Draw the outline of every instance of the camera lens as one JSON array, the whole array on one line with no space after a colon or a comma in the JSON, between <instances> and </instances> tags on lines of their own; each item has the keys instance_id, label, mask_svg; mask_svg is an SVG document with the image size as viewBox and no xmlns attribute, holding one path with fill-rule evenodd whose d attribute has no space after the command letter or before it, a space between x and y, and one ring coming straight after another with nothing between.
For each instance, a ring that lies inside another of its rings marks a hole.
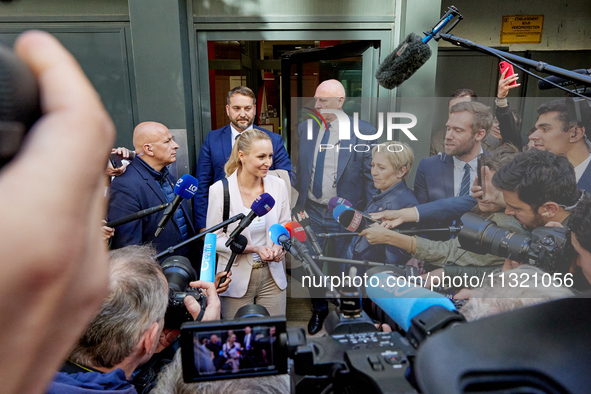
<instances>
[{"instance_id":1,"label":"camera lens","mask_svg":"<svg viewBox=\"0 0 591 394\"><path fill-rule=\"evenodd\" d=\"M187 258L182 256L172 256L163 261L162 268L163 272L168 282L169 289L176 293L177 292L185 292L188 287L190 282L197 280L197 273Z\"/></svg>"},{"instance_id":2,"label":"camera lens","mask_svg":"<svg viewBox=\"0 0 591 394\"><path fill-rule=\"evenodd\" d=\"M256 304L249 304L239 308L235 315L235 319L239 318L260 317L266 317L271 316L267 310L264 306Z\"/></svg>"}]
</instances>

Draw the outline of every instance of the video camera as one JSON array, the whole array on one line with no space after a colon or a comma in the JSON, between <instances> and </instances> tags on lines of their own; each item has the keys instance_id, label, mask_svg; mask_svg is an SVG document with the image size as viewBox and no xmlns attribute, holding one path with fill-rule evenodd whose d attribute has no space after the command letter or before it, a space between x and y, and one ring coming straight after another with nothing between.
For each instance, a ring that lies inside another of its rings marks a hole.
<instances>
[{"instance_id":1,"label":"video camera","mask_svg":"<svg viewBox=\"0 0 591 394\"><path fill-rule=\"evenodd\" d=\"M169 301L165 316L164 328L179 329L182 323L195 321L186 308L184 302L185 297L189 295L194 297L200 305L202 312L206 307L206 297L198 289L194 289L189 286L189 283L198 279L197 274L195 270L188 259L182 256L171 256L164 261L161 267L164 275L167 279L169 290Z\"/></svg>"},{"instance_id":2,"label":"video camera","mask_svg":"<svg viewBox=\"0 0 591 394\"><path fill-rule=\"evenodd\" d=\"M489 254L514 260L521 263L532 265L551 273L566 273L574 256L574 250L570 244L567 229L560 227L540 227L535 229L529 234L522 234L514 233L507 229L497 226L494 221L471 213L466 213L461 218L463 226L458 236L461 248L477 254Z\"/></svg>"}]
</instances>

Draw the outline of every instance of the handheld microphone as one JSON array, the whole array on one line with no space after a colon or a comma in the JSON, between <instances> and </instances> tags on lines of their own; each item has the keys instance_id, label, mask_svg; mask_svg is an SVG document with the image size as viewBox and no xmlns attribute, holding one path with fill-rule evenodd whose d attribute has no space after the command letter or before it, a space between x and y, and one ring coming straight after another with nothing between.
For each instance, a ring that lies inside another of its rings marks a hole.
<instances>
[{"instance_id":1,"label":"handheld microphone","mask_svg":"<svg viewBox=\"0 0 591 394\"><path fill-rule=\"evenodd\" d=\"M338 222L349 231L357 233L361 232L365 229L370 226L369 220L365 217L359 212L353 209L349 209L342 212L338 219Z\"/></svg>"},{"instance_id":2,"label":"handheld microphone","mask_svg":"<svg viewBox=\"0 0 591 394\"><path fill-rule=\"evenodd\" d=\"M275 205L275 201L271 195L267 193L264 193L257 197L251 206L251 212L241 220L239 224L233 231L230 235L228 240L224 246L228 247L234 238L247 228L255 217L261 217L267 214Z\"/></svg>"},{"instance_id":3,"label":"handheld microphone","mask_svg":"<svg viewBox=\"0 0 591 394\"><path fill-rule=\"evenodd\" d=\"M119 219L113 220L106 223L106 226L112 228L140 219L144 217L160 211L168 207L171 203L166 203L133 213L125 216Z\"/></svg>"},{"instance_id":4,"label":"handheld microphone","mask_svg":"<svg viewBox=\"0 0 591 394\"><path fill-rule=\"evenodd\" d=\"M247 238L243 235L239 233L231 242L229 246L232 253L228 262L226 266L225 271L227 273L229 272L237 256L238 255L243 253L248 243ZM220 279L220 285L226 282L227 276L225 276Z\"/></svg>"},{"instance_id":5,"label":"handheld microphone","mask_svg":"<svg viewBox=\"0 0 591 394\"><path fill-rule=\"evenodd\" d=\"M426 37L422 38L418 35L411 33L405 39L384 61L377 69L375 76L381 86L387 89L392 89L400 85L409 78L424 64L428 61L432 53L427 43L449 22L455 17L459 17L446 32L449 32L463 18L456 8L452 6L434 27L427 33Z\"/></svg>"},{"instance_id":6,"label":"handheld microphone","mask_svg":"<svg viewBox=\"0 0 591 394\"><path fill-rule=\"evenodd\" d=\"M295 220L303 227L315 253L322 256L322 249L319 244L316 235L311 227L311 220L308 214L303 207L299 206L297 206L292 209L292 216L295 216Z\"/></svg>"},{"instance_id":7,"label":"handheld microphone","mask_svg":"<svg viewBox=\"0 0 591 394\"><path fill-rule=\"evenodd\" d=\"M200 276L200 280L214 283L215 280L216 264L216 249L217 235L214 233L208 233L205 237L204 241L204 245L201 265Z\"/></svg>"},{"instance_id":8,"label":"handheld microphone","mask_svg":"<svg viewBox=\"0 0 591 394\"><path fill-rule=\"evenodd\" d=\"M279 224L273 224L269 229L269 236L274 244L282 246L285 251L291 252L292 247L290 239L290 232L283 226Z\"/></svg>"},{"instance_id":9,"label":"handheld microphone","mask_svg":"<svg viewBox=\"0 0 591 394\"><path fill-rule=\"evenodd\" d=\"M303 243L306 239L306 233L298 222L289 222L286 227L290 228L291 232L284 227L279 225L282 228L276 227L273 233L269 232L270 237L273 242L278 245L283 246L285 250L291 253L297 260L301 261L305 270L312 275L324 276L311 257L307 248ZM287 238L287 234L291 234L291 238Z\"/></svg>"},{"instance_id":10,"label":"handheld microphone","mask_svg":"<svg viewBox=\"0 0 591 394\"><path fill-rule=\"evenodd\" d=\"M343 204L349 207L352 207L352 203L345 199L340 197L333 197L329 200L328 207L329 212L333 212L335 207L341 204Z\"/></svg>"},{"instance_id":11,"label":"handheld microphone","mask_svg":"<svg viewBox=\"0 0 591 394\"><path fill-rule=\"evenodd\" d=\"M549 81L563 87L576 84L576 82L571 80L555 76L550 76L538 81L538 90L546 90L551 89L556 87L546 81ZM570 71L579 74L589 76L591 76L591 69L577 69Z\"/></svg>"},{"instance_id":12,"label":"handheld microphone","mask_svg":"<svg viewBox=\"0 0 591 394\"><path fill-rule=\"evenodd\" d=\"M285 227L289 232L289 233L292 238L296 238L299 242L303 243L306 241L307 237L305 230L301 224L296 221L294 221L287 223Z\"/></svg>"},{"instance_id":13,"label":"handheld microphone","mask_svg":"<svg viewBox=\"0 0 591 394\"><path fill-rule=\"evenodd\" d=\"M175 197L171 205L168 206L163 215L158 225L158 227L155 233L155 237L158 237L167 223L174 215L183 200L192 198L195 194L198 188L198 180L189 174L184 174L177 182L174 189Z\"/></svg>"},{"instance_id":14,"label":"handheld microphone","mask_svg":"<svg viewBox=\"0 0 591 394\"><path fill-rule=\"evenodd\" d=\"M456 309L452 301L443 295L429 290L419 286L408 285L408 281L404 280L404 286L397 286L396 277L385 272L380 272L370 277L377 277L378 279L378 286L367 286L366 291L369 298L386 314L400 326L404 331L408 331L414 317L431 307L438 305L450 311L455 311ZM369 283L374 282L370 279Z\"/></svg>"},{"instance_id":15,"label":"handheld microphone","mask_svg":"<svg viewBox=\"0 0 591 394\"><path fill-rule=\"evenodd\" d=\"M340 215L345 211L350 209L352 209L344 204L339 204L341 205L336 206L333 211L333 215L334 219L338 222Z\"/></svg>"}]
</instances>

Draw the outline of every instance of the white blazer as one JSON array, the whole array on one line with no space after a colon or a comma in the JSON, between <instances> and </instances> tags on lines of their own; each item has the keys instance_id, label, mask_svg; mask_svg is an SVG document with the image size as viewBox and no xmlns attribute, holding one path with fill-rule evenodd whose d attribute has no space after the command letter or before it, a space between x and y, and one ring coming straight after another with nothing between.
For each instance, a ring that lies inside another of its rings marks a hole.
<instances>
[{"instance_id":1,"label":"white blazer","mask_svg":"<svg viewBox=\"0 0 591 394\"><path fill-rule=\"evenodd\" d=\"M263 180L265 192L270 194L275 200L275 206L265 215L267 246L271 247L273 243L269 237L268 232L270 226L277 223L285 226L290 220L291 214L285 182L276 176L266 176ZM237 298L244 296L247 290L253 265L253 253L245 253L237 256L232 266L232 280L227 291L219 295ZM207 228L223 222L223 201L224 197L222 180L212 184L209 190L209 202L206 222ZM238 225L239 221L229 225L225 234L222 229L215 232L217 236L216 252L219 256L216 272L224 271L231 255L231 251L225 244L229 235ZM237 179L237 170L227 178L230 198L230 206L229 217L245 212L244 209ZM276 284L282 290L287 287L287 280L285 270L285 258L280 262L269 262L269 269ZM251 244L250 229L247 227L242 233Z\"/></svg>"}]
</instances>

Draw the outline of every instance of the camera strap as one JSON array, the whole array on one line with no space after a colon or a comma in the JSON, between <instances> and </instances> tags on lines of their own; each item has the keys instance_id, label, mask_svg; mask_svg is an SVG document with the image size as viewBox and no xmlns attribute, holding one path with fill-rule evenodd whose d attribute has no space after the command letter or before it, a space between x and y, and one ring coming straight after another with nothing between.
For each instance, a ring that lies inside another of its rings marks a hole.
<instances>
[{"instance_id":1,"label":"camera strap","mask_svg":"<svg viewBox=\"0 0 591 394\"><path fill-rule=\"evenodd\" d=\"M228 180L227 178L223 178L222 180L224 196L223 205L223 216L222 220L225 221L229 219L230 201L229 191ZM227 232L227 228L228 226L227 225L223 227L223 232Z\"/></svg>"}]
</instances>

